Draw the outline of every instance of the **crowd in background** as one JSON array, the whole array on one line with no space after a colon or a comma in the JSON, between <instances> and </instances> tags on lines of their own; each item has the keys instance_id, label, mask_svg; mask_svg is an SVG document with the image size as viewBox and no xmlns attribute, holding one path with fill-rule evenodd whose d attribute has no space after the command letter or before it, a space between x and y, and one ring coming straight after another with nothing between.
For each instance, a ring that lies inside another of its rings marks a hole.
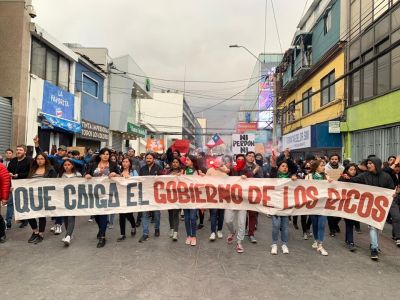
<instances>
[{"instance_id":1,"label":"crowd in background","mask_svg":"<svg viewBox=\"0 0 400 300\"><path fill-rule=\"evenodd\" d=\"M193 176L239 176L244 180L255 178L287 178L293 180L319 180L351 182L392 189L394 199L387 221L391 226L394 243L400 248L400 156L391 156L384 162L373 154L356 164L348 160L341 161L339 154L320 157L309 155L303 159L293 159L288 148L278 155L273 150L271 156L265 157L259 153L250 152L233 156L210 156L202 152L195 155L183 155L177 150L170 149L164 154L151 153L136 155L135 150L131 148L125 153L106 148L95 152L89 147L84 154L76 150L68 151L66 146L52 147L50 154L39 147L39 138L34 138L36 157L27 156L27 148L23 145L17 146L15 152L11 149L7 149L0 165L0 199L6 208L5 219L0 214L0 243L6 242L6 230L13 228L13 203L11 195L12 181L28 178L65 178L84 177L88 180L94 177L118 177L180 175ZM329 229L329 235L333 237L341 231L340 224L344 224L346 247L352 252L356 251L354 232L361 233L360 223L352 220L317 215L288 217L282 216L270 216L272 225L270 254L277 255L279 242L282 253L289 254L289 225L291 221L295 229L299 229L298 220L299 218L303 240L313 239L312 248L322 255L327 256L328 252L324 246L326 222ZM243 242L246 235L251 243L257 243L256 234L259 214L254 211L244 211L216 209L209 209L211 223L210 242L223 238L223 225L227 228L226 242L235 245L235 250L239 253L244 252ZM179 223L184 220L185 232L185 244L192 246L197 246L197 231L204 227L205 210L199 209L168 210L169 236L173 241L178 241ZM135 218L134 213L125 213L119 214L120 235L117 241L122 243L126 238L126 219L130 224L130 235L135 236L138 227L142 227L141 243L150 239L149 223L154 223L154 237L160 237L160 211L138 213ZM58 235L62 233L64 224L65 234L62 241L66 246L70 245L75 227L75 217L54 217L52 221L51 231ZM90 223L95 220L98 225L97 248L105 247L107 229L113 228L115 215L96 215L89 218ZM20 221L19 227L31 226L32 232L28 242L35 245L43 241L47 222L45 218ZM379 230L369 225L371 259L375 260L379 259ZM339 170L340 177L334 179L329 177L330 170Z\"/></svg>"}]
</instances>

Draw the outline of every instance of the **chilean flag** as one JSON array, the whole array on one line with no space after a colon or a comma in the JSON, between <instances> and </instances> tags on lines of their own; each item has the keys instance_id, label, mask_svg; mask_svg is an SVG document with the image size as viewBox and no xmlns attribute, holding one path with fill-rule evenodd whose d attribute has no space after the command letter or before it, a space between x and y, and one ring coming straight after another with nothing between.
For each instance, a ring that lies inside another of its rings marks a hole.
<instances>
[{"instance_id":1,"label":"chilean flag","mask_svg":"<svg viewBox=\"0 0 400 300\"><path fill-rule=\"evenodd\" d=\"M206 146L209 148L212 148L218 146L225 143L223 141L218 134L214 134L207 144Z\"/></svg>"}]
</instances>

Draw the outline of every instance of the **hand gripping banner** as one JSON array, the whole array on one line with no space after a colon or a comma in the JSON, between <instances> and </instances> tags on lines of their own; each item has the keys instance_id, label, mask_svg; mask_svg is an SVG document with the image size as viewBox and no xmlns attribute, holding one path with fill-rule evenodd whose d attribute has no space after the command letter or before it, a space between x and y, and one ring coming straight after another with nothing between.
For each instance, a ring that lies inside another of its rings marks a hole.
<instances>
[{"instance_id":1,"label":"hand gripping banner","mask_svg":"<svg viewBox=\"0 0 400 300\"><path fill-rule=\"evenodd\" d=\"M314 215L335 216L359 221L375 227L379 229L383 229L392 201L393 190L364 185L336 182L278 179L243 179L239 177L226 177L222 178L205 176L148 176L150 177L116 178L93 178L88 180L83 178L59 179L36 179L18 180L13 182L13 193L14 207L16 220L42 217L99 215L132 212L174 209L213 208L257 211L264 214L284 216L299 215Z\"/></svg>"}]
</instances>

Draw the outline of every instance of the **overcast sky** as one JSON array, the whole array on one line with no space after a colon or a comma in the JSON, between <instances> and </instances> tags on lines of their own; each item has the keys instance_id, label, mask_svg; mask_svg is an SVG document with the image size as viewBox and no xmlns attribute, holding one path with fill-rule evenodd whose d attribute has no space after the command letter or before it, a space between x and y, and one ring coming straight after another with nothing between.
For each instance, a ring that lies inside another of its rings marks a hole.
<instances>
[{"instance_id":1,"label":"overcast sky","mask_svg":"<svg viewBox=\"0 0 400 300\"><path fill-rule=\"evenodd\" d=\"M107 47L112 57L128 54L137 62L148 76L162 78L183 80L185 67L187 80L223 81L250 78L256 60L242 49L229 49L230 44L244 45L256 54L264 52L264 30L265 0L87 0L32 0L38 16L33 20L62 42L76 42L88 47ZM186 89L192 94L186 94L193 113L229 97L247 86L247 81L227 84L204 84L186 83ZM312 0L273 0L283 52L288 48L307 1L309 6ZM230 101L205 112L209 128L233 128L241 101ZM281 52L274 23L271 0L267 0L267 27L266 52L277 53ZM153 81L153 83L170 87L174 89L183 89L183 83L169 83ZM216 97L213 101L195 97L193 93ZM244 95L236 97L243 99Z\"/></svg>"}]
</instances>

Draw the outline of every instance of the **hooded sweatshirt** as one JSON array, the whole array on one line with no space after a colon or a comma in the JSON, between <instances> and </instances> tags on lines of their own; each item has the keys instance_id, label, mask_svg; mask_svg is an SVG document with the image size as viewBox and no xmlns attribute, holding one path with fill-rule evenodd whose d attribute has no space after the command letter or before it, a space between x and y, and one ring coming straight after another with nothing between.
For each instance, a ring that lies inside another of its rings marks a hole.
<instances>
[{"instance_id":1,"label":"hooded sweatshirt","mask_svg":"<svg viewBox=\"0 0 400 300\"><path fill-rule=\"evenodd\" d=\"M382 167L382 160L376 157L373 157L369 159L368 158L367 163L370 161L375 165L376 169L376 173L369 172L365 172L358 175L354 177L350 178L350 182L364 184L379 187L391 189L394 189L395 187L394 183L390 175L385 172L383 172Z\"/></svg>"}]
</instances>

